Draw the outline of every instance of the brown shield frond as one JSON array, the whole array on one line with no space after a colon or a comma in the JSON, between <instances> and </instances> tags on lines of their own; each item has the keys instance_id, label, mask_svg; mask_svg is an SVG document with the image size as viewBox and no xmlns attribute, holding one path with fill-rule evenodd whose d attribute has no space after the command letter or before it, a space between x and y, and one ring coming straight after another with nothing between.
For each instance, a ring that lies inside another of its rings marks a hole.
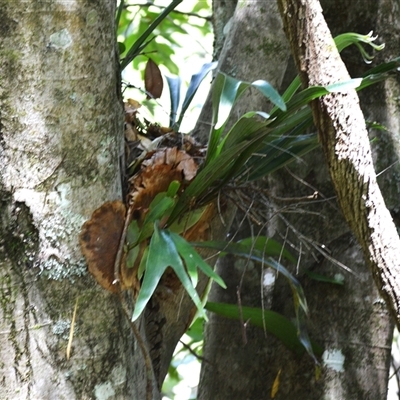
<instances>
[{"instance_id":1,"label":"brown shield frond","mask_svg":"<svg viewBox=\"0 0 400 400\"><path fill-rule=\"evenodd\" d=\"M87 262L89 271L103 288L114 293L118 291L118 286L113 284L114 280L114 265L116 256L120 242L121 235L123 230L126 212L126 207L121 201L117 201L107 202L93 212L90 220L86 221L82 228L79 239L82 252Z\"/></svg>"}]
</instances>

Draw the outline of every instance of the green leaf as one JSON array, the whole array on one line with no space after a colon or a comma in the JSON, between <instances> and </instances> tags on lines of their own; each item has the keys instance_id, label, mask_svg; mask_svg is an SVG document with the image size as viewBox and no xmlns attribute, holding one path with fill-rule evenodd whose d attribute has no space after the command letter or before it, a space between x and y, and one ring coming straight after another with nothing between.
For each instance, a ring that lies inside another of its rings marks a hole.
<instances>
[{"instance_id":1,"label":"green leaf","mask_svg":"<svg viewBox=\"0 0 400 400\"><path fill-rule=\"evenodd\" d=\"M288 281L292 289L294 297L295 309L301 307L307 315L308 311L308 308L303 289L299 281L282 265L270 257L266 257L264 253L252 248L252 246L235 243L220 241L206 241L202 242L193 242L192 245L196 247L204 247L213 249L255 261L259 262L273 269L284 276Z\"/></svg>"},{"instance_id":2,"label":"green leaf","mask_svg":"<svg viewBox=\"0 0 400 400\"><path fill-rule=\"evenodd\" d=\"M172 258L176 256L176 249L172 248L166 243L161 235L156 223L154 232L150 241L144 276L132 317L132 321L135 321L141 314L154 292L163 274L169 265L169 263L165 261L167 260L172 262Z\"/></svg>"},{"instance_id":3,"label":"green leaf","mask_svg":"<svg viewBox=\"0 0 400 400\"><path fill-rule=\"evenodd\" d=\"M180 187L180 182L176 180L175 180L170 183L168 188L167 191L167 196L169 197L173 197L177 194Z\"/></svg>"},{"instance_id":4,"label":"green leaf","mask_svg":"<svg viewBox=\"0 0 400 400\"><path fill-rule=\"evenodd\" d=\"M217 156L223 151L232 147L237 144L244 141L249 140L256 135L259 131L264 129L267 134L267 123L263 121L259 121L252 117L257 113L250 112L244 115L237 121L225 136L219 145L216 154Z\"/></svg>"},{"instance_id":5,"label":"green leaf","mask_svg":"<svg viewBox=\"0 0 400 400\"><path fill-rule=\"evenodd\" d=\"M175 203L175 199L167 196L167 193L163 192L157 195L150 205L150 209L145 218L138 241L142 241L151 236L153 229L153 225L155 221L168 216L169 212L173 207Z\"/></svg>"},{"instance_id":6,"label":"green leaf","mask_svg":"<svg viewBox=\"0 0 400 400\"><path fill-rule=\"evenodd\" d=\"M204 319L202 318L197 318L192 324L189 329L185 332L185 335L189 336L191 338L191 342L194 343L195 342L199 342L203 340L203 331Z\"/></svg>"},{"instance_id":7,"label":"green leaf","mask_svg":"<svg viewBox=\"0 0 400 400\"><path fill-rule=\"evenodd\" d=\"M120 22L122 13L124 8L124 4L125 0L120 0L120 3L117 9L116 16L116 26L118 30L119 22Z\"/></svg>"},{"instance_id":8,"label":"green leaf","mask_svg":"<svg viewBox=\"0 0 400 400\"><path fill-rule=\"evenodd\" d=\"M275 105L281 109L282 111L286 111L286 105L284 100L275 89L271 86L269 82L262 80L257 80L252 83L251 86L256 88L268 99Z\"/></svg>"},{"instance_id":9,"label":"green leaf","mask_svg":"<svg viewBox=\"0 0 400 400\"><path fill-rule=\"evenodd\" d=\"M359 87L360 86L362 82L362 78L353 78L355 79L345 80L347 81L342 81L326 86L326 90L331 93L340 92L345 92L351 89L355 89Z\"/></svg>"},{"instance_id":10,"label":"green leaf","mask_svg":"<svg viewBox=\"0 0 400 400\"><path fill-rule=\"evenodd\" d=\"M221 91L220 87L216 94L219 98L219 102L216 119L214 119L215 125L215 129L217 130L224 126L230 115L232 108L236 102L248 87L253 87L257 89L268 99L274 104L278 106L282 111L286 111L286 105L283 99L275 89L266 81L262 80L258 80L251 83L240 81L228 75L224 75L225 77ZM220 75L223 75L221 72Z\"/></svg>"},{"instance_id":11,"label":"green leaf","mask_svg":"<svg viewBox=\"0 0 400 400\"><path fill-rule=\"evenodd\" d=\"M294 263L296 262L296 258L278 242L273 239L263 236L259 236L255 238L253 237L246 238L239 241L238 243L246 247L251 251L251 249L255 249L267 256L277 257L280 256Z\"/></svg>"},{"instance_id":12,"label":"green leaf","mask_svg":"<svg viewBox=\"0 0 400 400\"><path fill-rule=\"evenodd\" d=\"M253 181L261 178L283 167L293 161L300 160L302 156L319 146L318 140L316 134L303 135L290 134L290 135L281 137L270 142L266 142L263 148L257 150L257 154L251 157L246 165L248 172L245 176L246 181ZM312 121L310 120L307 127L311 125Z\"/></svg>"},{"instance_id":13,"label":"green leaf","mask_svg":"<svg viewBox=\"0 0 400 400\"><path fill-rule=\"evenodd\" d=\"M167 192L161 192L156 195L152 201L149 206L149 211L146 216L137 242L144 240L151 236L153 229L153 225L156 220L166 219L176 202L175 197L180 187L180 183L177 181L172 181L169 185Z\"/></svg>"},{"instance_id":14,"label":"green leaf","mask_svg":"<svg viewBox=\"0 0 400 400\"><path fill-rule=\"evenodd\" d=\"M118 42L118 46L119 54L120 54L124 53L125 49L126 51L125 44L121 42Z\"/></svg>"},{"instance_id":15,"label":"green leaf","mask_svg":"<svg viewBox=\"0 0 400 400\"><path fill-rule=\"evenodd\" d=\"M269 310L263 310L259 308L243 307L239 308L238 306L224 303L219 303L207 302L205 306L206 310L210 311L222 316L233 319L240 320L241 316L245 321L249 320L250 324L261 328L265 328L267 332L271 333L281 341L289 349L299 355L304 354L304 348L298 337L296 327L287 318L280 314ZM323 350L320 346L313 342L311 342L312 352L318 356L322 355Z\"/></svg>"},{"instance_id":16,"label":"green leaf","mask_svg":"<svg viewBox=\"0 0 400 400\"><path fill-rule=\"evenodd\" d=\"M139 280L142 279L144 272L146 268L149 251L149 247L148 245L145 249L140 261L140 262L137 275Z\"/></svg>"},{"instance_id":17,"label":"green leaf","mask_svg":"<svg viewBox=\"0 0 400 400\"><path fill-rule=\"evenodd\" d=\"M179 119L177 123L174 127L175 130L179 130L181 124L184 116L198 89L201 83L207 75L211 70L215 69L218 63L216 62L210 62L212 63L207 63L203 65L198 73L192 75L182 106L182 108Z\"/></svg>"},{"instance_id":18,"label":"green leaf","mask_svg":"<svg viewBox=\"0 0 400 400\"><path fill-rule=\"evenodd\" d=\"M139 252L139 245L133 246L132 245L137 243L140 236L140 232L138 224L136 220L132 220L129 225L128 227L126 239L128 249L126 261L126 264L128 268L132 268Z\"/></svg>"},{"instance_id":19,"label":"green leaf","mask_svg":"<svg viewBox=\"0 0 400 400\"><path fill-rule=\"evenodd\" d=\"M217 118L215 122L215 129L217 130L221 128L226 122L237 99L247 86L242 84L244 83L228 75L224 75L224 82L223 86L222 91L219 98L218 113Z\"/></svg>"},{"instance_id":20,"label":"green leaf","mask_svg":"<svg viewBox=\"0 0 400 400\"><path fill-rule=\"evenodd\" d=\"M333 278L310 271L306 270L305 273L310 279L317 281L334 284L339 285L344 285L344 279L343 275L337 274L333 277Z\"/></svg>"},{"instance_id":21,"label":"green leaf","mask_svg":"<svg viewBox=\"0 0 400 400\"><path fill-rule=\"evenodd\" d=\"M133 267L139 253L140 248L139 245L136 245L127 252L126 262L126 266L129 268L131 268Z\"/></svg>"},{"instance_id":22,"label":"green leaf","mask_svg":"<svg viewBox=\"0 0 400 400\"><path fill-rule=\"evenodd\" d=\"M197 286L197 267L207 276L212 279L223 288L227 288L225 284L221 277L217 274L214 271L202 258L196 251L193 246L189 243L182 237L172 232L166 231L165 230L165 234L170 236L174 242L179 253L185 262L189 276L194 277L192 278L193 286Z\"/></svg>"},{"instance_id":23,"label":"green leaf","mask_svg":"<svg viewBox=\"0 0 400 400\"><path fill-rule=\"evenodd\" d=\"M222 184L234 174L246 161L265 135L265 131L263 130L250 140L244 141L235 145L224 151L216 158L203 167L179 198L169 218L168 223L172 223L178 218L191 209L194 199L197 207L206 204L218 193Z\"/></svg>"},{"instance_id":24,"label":"green leaf","mask_svg":"<svg viewBox=\"0 0 400 400\"><path fill-rule=\"evenodd\" d=\"M188 230L196 224L200 219L204 213L207 207L208 206L203 206L205 207L196 208L195 210L189 211L181 218L180 219L176 219L168 228L170 231L175 233L180 234Z\"/></svg>"},{"instance_id":25,"label":"green leaf","mask_svg":"<svg viewBox=\"0 0 400 400\"><path fill-rule=\"evenodd\" d=\"M166 75L166 79L169 87L170 97L171 108L170 113L170 122L169 126L172 127L175 123L177 115L180 99L181 78L178 76L171 77Z\"/></svg>"},{"instance_id":26,"label":"green leaf","mask_svg":"<svg viewBox=\"0 0 400 400\"><path fill-rule=\"evenodd\" d=\"M189 277L170 232L166 230L160 230L157 221L154 225L154 232L150 241L145 271L143 280L135 306L134 312L132 317L132 321L136 320L140 315L153 294L163 274L168 267L172 268L187 292L196 306L201 316L205 317L204 310L200 299L192 282Z\"/></svg>"},{"instance_id":27,"label":"green leaf","mask_svg":"<svg viewBox=\"0 0 400 400\"><path fill-rule=\"evenodd\" d=\"M121 70L124 70L129 63L140 53L142 49L142 45L144 44L155 29L168 15L176 6L180 4L184 0L172 0L170 4L158 15L146 30L134 43L127 53L125 57L121 62Z\"/></svg>"}]
</instances>

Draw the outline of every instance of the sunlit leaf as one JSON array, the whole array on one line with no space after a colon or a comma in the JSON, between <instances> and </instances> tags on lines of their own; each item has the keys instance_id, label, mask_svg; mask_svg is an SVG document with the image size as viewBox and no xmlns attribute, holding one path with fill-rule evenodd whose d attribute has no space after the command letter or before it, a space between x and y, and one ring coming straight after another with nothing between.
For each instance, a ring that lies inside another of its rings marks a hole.
<instances>
[{"instance_id":1,"label":"sunlit leaf","mask_svg":"<svg viewBox=\"0 0 400 400\"><path fill-rule=\"evenodd\" d=\"M190 337L192 342L198 342L203 340L203 331L204 319L202 318L197 318L192 324L188 330L185 334L186 335Z\"/></svg>"},{"instance_id":2,"label":"sunlit leaf","mask_svg":"<svg viewBox=\"0 0 400 400\"><path fill-rule=\"evenodd\" d=\"M272 86L269 82L262 80L259 80L252 82L251 86L256 88L268 99L275 105L279 107L282 111L286 111L286 106L285 102L281 96L279 94Z\"/></svg>"},{"instance_id":3,"label":"sunlit leaf","mask_svg":"<svg viewBox=\"0 0 400 400\"><path fill-rule=\"evenodd\" d=\"M180 182L176 180L173 180L169 185L167 192L167 196L172 197L174 197L177 193L180 187Z\"/></svg>"},{"instance_id":4,"label":"sunlit leaf","mask_svg":"<svg viewBox=\"0 0 400 400\"><path fill-rule=\"evenodd\" d=\"M326 88L330 93L343 92L347 91L351 89L355 89L360 86L362 82L362 78L356 78L348 80L339 82L326 86Z\"/></svg>"},{"instance_id":5,"label":"sunlit leaf","mask_svg":"<svg viewBox=\"0 0 400 400\"><path fill-rule=\"evenodd\" d=\"M171 107L170 114L170 125L168 126L172 127L175 123L177 116L178 109L180 101L180 97L181 79L179 76L167 76L166 79L169 87Z\"/></svg>"},{"instance_id":6,"label":"sunlit leaf","mask_svg":"<svg viewBox=\"0 0 400 400\"><path fill-rule=\"evenodd\" d=\"M203 80L211 70L215 69L218 63L216 62L210 62L212 63L207 63L203 65L198 73L192 75L182 106L179 119L175 127L178 131L184 116L198 89L200 85Z\"/></svg>"},{"instance_id":7,"label":"sunlit leaf","mask_svg":"<svg viewBox=\"0 0 400 400\"><path fill-rule=\"evenodd\" d=\"M224 82L222 90L219 99L218 113L218 117L215 123L215 129L217 130L223 126L227 120L231 112L232 108L235 103L237 99L245 88L242 84L242 82L228 75L224 75Z\"/></svg>"},{"instance_id":8,"label":"sunlit leaf","mask_svg":"<svg viewBox=\"0 0 400 400\"><path fill-rule=\"evenodd\" d=\"M130 48L125 57L121 62L121 70L124 70L129 63L141 52L141 47L148 39L155 29L168 15L176 6L180 4L184 0L172 0L170 4L160 13L140 36L140 37L136 39L132 47Z\"/></svg>"}]
</instances>

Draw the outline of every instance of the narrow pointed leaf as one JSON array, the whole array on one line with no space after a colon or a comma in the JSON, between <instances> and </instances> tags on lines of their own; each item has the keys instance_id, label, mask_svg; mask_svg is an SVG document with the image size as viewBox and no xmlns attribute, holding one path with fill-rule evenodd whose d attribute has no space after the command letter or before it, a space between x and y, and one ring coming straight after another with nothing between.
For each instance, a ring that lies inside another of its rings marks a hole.
<instances>
[{"instance_id":1,"label":"narrow pointed leaf","mask_svg":"<svg viewBox=\"0 0 400 400\"><path fill-rule=\"evenodd\" d=\"M286 106L285 102L281 96L279 94L272 86L269 82L262 80L258 80L254 82L250 85L256 88L267 98L275 105L281 109L282 111L286 111Z\"/></svg>"},{"instance_id":2,"label":"narrow pointed leaf","mask_svg":"<svg viewBox=\"0 0 400 400\"><path fill-rule=\"evenodd\" d=\"M174 221L168 228L170 231L175 233L180 234L188 230L196 224L200 219L204 213L206 209L207 206L203 206L205 207L197 208L186 213L184 217Z\"/></svg>"},{"instance_id":3,"label":"narrow pointed leaf","mask_svg":"<svg viewBox=\"0 0 400 400\"><path fill-rule=\"evenodd\" d=\"M142 241L152 235L153 230L153 226L155 221L167 216L169 212L175 204L175 199L166 196L166 193L162 193L165 195L154 207L151 203L150 210L146 216L141 231L138 241Z\"/></svg>"},{"instance_id":4,"label":"narrow pointed leaf","mask_svg":"<svg viewBox=\"0 0 400 400\"><path fill-rule=\"evenodd\" d=\"M282 244L273 239L269 238L265 236L259 236L255 238L253 237L246 238L239 241L238 243L242 245L246 246L250 249L252 247L268 256L274 257L281 256L294 263L296 262L295 257L286 249L282 245Z\"/></svg>"},{"instance_id":5,"label":"narrow pointed leaf","mask_svg":"<svg viewBox=\"0 0 400 400\"><path fill-rule=\"evenodd\" d=\"M263 253L255 249L250 245L246 245L221 241L207 241L203 242L195 242L191 244L196 247L202 247L214 249L220 251L262 263L283 275L288 281L293 291L295 307L299 306L303 308L304 311L307 315L308 309L306 299L301 285L299 281L282 265L270 257L266 257Z\"/></svg>"},{"instance_id":6,"label":"narrow pointed leaf","mask_svg":"<svg viewBox=\"0 0 400 400\"><path fill-rule=\"evenodd\" d=\"M282 315L273 311L267 310L263 310L260 308L242 307L240 308L236 305L220 303L207 302L205 306L206 310L210 311L222 316L233 319L239 320L241 317L251 324L260 328L265 328L270 333L282 341L285 346L299 355L304 354L304 349L298 337L295 325ZM321 356L323 351L322 347L311 341L313 351L316 355Z\"/></svg>"},{"instance_id":7,"label":"narrow pointed leaf","mask_svg":"<svg viewBox=\"0 0 400 400\"><path fill-rule=\"evenodd\" d=\"M225 136L221 143L218 147L217 155L221 153L221 151L225 150L241 142L249 139L257 133L260 129L265 128L266 130L267 122L259 121L253 118L253 113L247 113L240 118L233 126Z\"/></svg>"},{"instance_id":8,"label":"narrow pointed leaf","mask_svg":"<svg viewBox=\"0 0 400 400\"><path fill-rule=\"evenodd\" d=\"M222 287L225 288L227 287L221 277L208 265L196 251L193 246L189 243L182 237L172 232L168 232L172 240L173 240L180 255L184 260L188 271L194 271L198 268L207 276L212 279Z\"/></svg>"},{"instance_id":9,"label":"narrow pointed leaf","mask_svg":"<svg viewBox=\"0 0 400 400\"><path fill-rule=\"evenodd\" d=\"M164 253L164 261L173 269L180 281L182 285L188 293L192 300L196 306L201 316L205 316L203 307L201 301L193 284L189 277L178 251L177 247L171 237L171 233L167 230L160 230L156 224L155 226L155 230L161 239L164 248L168 248L168 253Z\"/></svg>"},{"instance_id":10,"label":"narrow pointed leaf","mask_svg":"<svg viewBox=\"0 0 400 400\"><path fill-rule=\"evenodd\" d=\"M127 53L125 57L121 62L121 70L124 70L129 63L140 53L144 46L143 45L159 24L167 17L170 12L180 4L184 0L172 0L171 2L157 17L146 30L134 43Z\"/></svg>"},{"instance_id":11,"label":"narrow pointed leaf","mask_svg":"<svg viewBox=\"0 0 400 400\"><path fill-rule=\"evenodd\" d=\"M170 95L170 101L171 105L170 114L170 122L169 127L173 127L176 121L178 109L180 101L181 78L178 76L170 77L172 76L167 76L166 78L169 89Z\"/></svg>"},{"instance_id":12,"label":"narrow pointed leaf","mask_svg":"<svg viewBox=\"0 0 400 400\"><path fill-rule=\"evenodd\" d=\"M154 232L150 241L146 265L143 281L141 286L132 317L132 321L135 321L141 314L154 292L163 274L167 268L170 260L175 256L174 249L171 249L168 243L166 243L160 233L159 229L154 229Z\"/></svg>"},{"instance_id":13,"label":"narrow pointed leaf","mask_svg":"<svg viewBox=\"0 0 400 400\"><path fill-rule=\"evenodd\" d=\"M355 89L359 87L360 86L362 82L362 78L356 78L345 81L338 82L327 86L326 85L326 90L331 93L344 92L345 92L351 89Z\"/></svg>"},{"instance_id":14,"label":"narrow pointed leaf","mask_svg":"<svg viewBox=\"0 0 400 400\"><path fill-rule=\"evenodd\" d=\"M310 279L321 282L334 284L339 285L344 285L344 278L342 275L331 277L324 275L311 271L305 271L305 273Z\"/></svg>"},{"instance_id":15,"label":"narrow pointed leaf","mask_svg":"<svg viewBox=\"0 0 400 400\"><path fill-rule=\"evenodd\" d=\"M126 239L126 245L128 249L127 254L126 260L126 264L128 268L132 268L139 252L139 246L137 245L132 247L133 244L137 243L140 235L140 232L138 224L136 220L132 220L129 225L128 227Z\"/></svg>"},{"instance_id":16,"label":"narrow pointed leaf","mask_svg":"<svg viewBox=\"0 0 400 400\"><path fill-rule=\"evenodd\" d=\"M161 278L167 267L171 267L196 306L201 316L205 317L203 306L201 301L184 265L175 243L171 237L171 233L167 230L160 230L157 221L154 225L154 232L150 241L143 281L139 293L132 318L134 322L140 315L153 294Z\"/></svg>"},{"instance_id":17,"label":"narrow pointed leaf","mask_svg":"<svg viewBox=\"0 0 400 400\"><path fill-rule=\"evenodd\" d=\"M201 83L210 71L216 68L218 63L219 62L214 62L206 63L201 67L200 71L192 76L182 106L179 119L176 128L178 130L183 119L184 115L193 99Z\"/></svg>"},{"instance_id":18,"label":"narrow pointed leaf","mask_svg":"<svg viewBox=\"0 0 400 400\"><path fill-rule=\"evenodd\" d=\"M230 75L225 75L225 79L224 84L219 101L218 112L218 117L215 123L215 130L221 128L226 122L231 112L232 108L236 101L239 95L243 90L249 86L249 84L245 84L241 81L229 76Z\"/></svg>"}]
</instances>

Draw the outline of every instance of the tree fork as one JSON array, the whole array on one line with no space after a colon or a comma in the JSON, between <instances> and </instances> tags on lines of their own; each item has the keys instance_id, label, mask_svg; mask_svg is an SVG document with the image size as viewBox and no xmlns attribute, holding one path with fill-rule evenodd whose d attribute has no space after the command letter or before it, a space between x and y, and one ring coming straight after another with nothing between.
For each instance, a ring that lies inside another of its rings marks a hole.
<instances>
[{"instance_id":1,"label":"tree fork","mask_svg":"<svg viewBox=\"0 0 400 400\"><path fill-rule=\"evenodd\" d=\"M332 93L312 102L311 106L314 120L340 206L346 220L361 245L372 271L378 289L396 320L396 324L400 328L400 266L399 262L400 240L391 216L385 204L377 182L372 159L368 135L356 91L352 88L344 93ZM323 17L321 6L317 0L277 0L284 26L303 86L324 85L351 79L335 45L329 29Z\"/></svg>"}]
</instances>

